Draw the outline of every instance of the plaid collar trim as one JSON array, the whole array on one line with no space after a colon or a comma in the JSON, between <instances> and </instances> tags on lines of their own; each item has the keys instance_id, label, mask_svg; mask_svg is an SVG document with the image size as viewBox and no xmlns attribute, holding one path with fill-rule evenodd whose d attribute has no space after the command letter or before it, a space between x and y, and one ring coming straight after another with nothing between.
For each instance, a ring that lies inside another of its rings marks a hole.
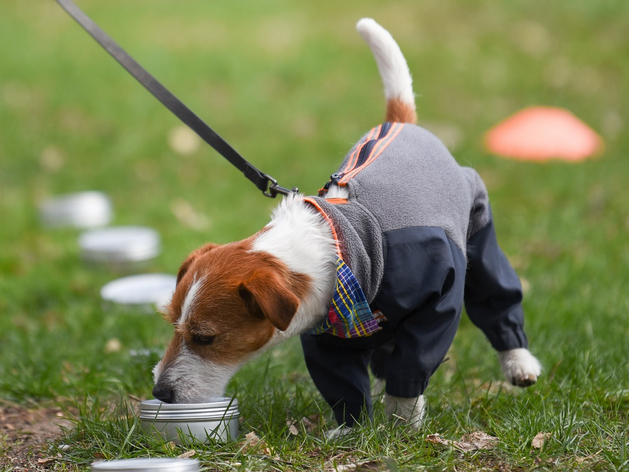
<instances>
[{"instance_id":1,"label":"plaid collar trim","mask_svg":"<svg viewBox=\"0 0 629 472\"><path fill-rule=\"evenodd\" d=\"M337 280L332 302L327 317L309 333L314 334L328 333L341 338L351 338L368 336L381 329L376 318L372 312L360 285L351 270L342 259L338 257L336 268Z\"/></svg>"},{"instance_id":2,"label":"plaid collar trim","mask_svg":"<svg viewBox=\"0 0 629 472\"><path fill-rule=\"evenodd\" d=\"M330 226L336 245L337 256L336 269L336 284L331 305L327 316L321 323L313 328L309 333L314 334L328 333L341 338L351 338L368 336L381 329L378 323L386 319L380 312L373 313L358 281L353 273L343 260L336 231L333 222L313 198L307 197L303 200L314 206Z\"/></svg>"}]
</instances>

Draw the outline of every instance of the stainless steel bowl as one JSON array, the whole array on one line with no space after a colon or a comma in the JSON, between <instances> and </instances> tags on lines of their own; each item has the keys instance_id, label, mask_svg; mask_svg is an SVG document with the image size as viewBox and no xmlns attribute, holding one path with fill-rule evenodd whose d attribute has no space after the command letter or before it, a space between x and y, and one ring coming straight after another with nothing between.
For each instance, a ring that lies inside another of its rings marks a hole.
<instances>
[{"instance_id":1,"label":"stainless steel bowl","mask_svg":"<svg viewBox=\"0 0 629 472\"><path fill-rule=\"evenodd\" d=\"M108 461L101 461L92 464L92 471L105 472L196 472L200 470L199 462L194 459L155 458L154 458L139 458L135 459L128 459Z\"/></svg>"},{"instance_id":2,"label":"stainless steel bowl","mask_svg":"<svg viewBox=\"0 0 629 472\"><path fill-rule=\"evenodd\" d=\"M239 418L238 401L234 398L218 397L205 403L183 404L174 404L164 403L155 399L141 402L139 415L142 422L143 430L148 433L158 434L166 440L181 444L183 438L187 438L202 442L207 442L211 439L226 442L237 438L239 427Z\"/></svg>"}]
</instances>

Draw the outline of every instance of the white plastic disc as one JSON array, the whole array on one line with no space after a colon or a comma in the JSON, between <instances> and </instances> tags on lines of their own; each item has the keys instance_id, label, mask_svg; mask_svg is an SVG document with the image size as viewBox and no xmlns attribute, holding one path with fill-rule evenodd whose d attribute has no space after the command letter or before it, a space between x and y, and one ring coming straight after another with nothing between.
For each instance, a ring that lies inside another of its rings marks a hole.
<instances>
[{"instance_id":1,"label":"white plastic disc","mask_svg":"<svg viewBox=\"0 0 629 472\"><path fill-rule=\"evenodd\" d=\"M62 195L44 202L40 206L40 216L43 223L47 226L54 227L67 226L79 228L88 228L108 225L111 220L113 211L111 201L104 193L96 191L86 191Z\"/></svg>"},{"instance_id":2,"label":"white plastic disc","mask_svg":"<svg viewBox=\"0 0 629 472\"><path fill-rule=\"evenodd\" d=\"M79 236L79 244L84 259L91 262L116 263L147 261L157 256L160 251L160 238L157 232L151 228L139 226L119 226L87 231Z\"/></svg>"},{"instance_id":3,"label":"white plastic disc","mask_svg":"<svg viewBox=\"0 0 629 472\"><path fill-rule=\"evenodd\" d=\"M169 302L176 287L176 277L172 275L162 274L141 274L121 278L110 282L103 286L101 290L101 297L106 301L121 305L145 307L152 310L155 306L160 307Z\"/></svg>"}]
</instances>

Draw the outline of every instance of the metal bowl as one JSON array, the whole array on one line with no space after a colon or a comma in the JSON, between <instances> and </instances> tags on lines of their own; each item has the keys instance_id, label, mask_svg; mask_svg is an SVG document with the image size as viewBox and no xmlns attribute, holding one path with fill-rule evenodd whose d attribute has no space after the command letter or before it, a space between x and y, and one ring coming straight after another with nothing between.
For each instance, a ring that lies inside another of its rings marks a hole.
<instances>
[{"instance_id":1,"label":"metal bowl","mask_svg":"<svg viewBox=\"0 0 629 472\"><path fill-rule=\"evenodd\" d=\"M167 441L173 441L178 444L182 444L182 439L190 439L202 442L213 440L227 442L236 438L238 434L239 424L239 418L238 401L234 398L217 397L205 403L181 404L164 403L155 399L141 402L139 415L142 422L143 430L147 433L158 434Z\"/></svg>"},{"instance_id":2,"label":"metal bowl","mask_svg":"<svg viewBox=\"0 0 629 472\"><path fill-rule=\"evenodd\" d=\"M91 471L106 472L195 472L199 471L199 462L194 459L155 458L154 458L139 458L135 459L128 459L108 461L101 461L92 464Z\"/></svg>"}]
</instances>

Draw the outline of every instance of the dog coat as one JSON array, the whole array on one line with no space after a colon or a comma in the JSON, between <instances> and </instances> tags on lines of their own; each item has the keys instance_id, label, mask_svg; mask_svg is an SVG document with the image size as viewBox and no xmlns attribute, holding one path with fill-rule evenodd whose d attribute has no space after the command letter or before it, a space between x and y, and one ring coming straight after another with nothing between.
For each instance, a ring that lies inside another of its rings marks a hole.
<instances>
[{"instance_id":1,"label":"dog coat","mask_svg":"<svg viewBox=\"0 0 629 472\"><path fill-rule=\"evenodd\" d=\"M308 369L315 383L333 409L339 423L353 424L365 407L370 411L368 366L370 361L375 375L385 379L387 394L410 399L423 393L431 376L443 360L456 332L464 303L471 320L481 328L495 349L500 351L528 346L523 329L522 297L519 279L497 243L486 189L480 177L473 169L459 166L439 139L423 128L411 124L385 123L369 131L349 152L340 167L318 196L305 199L329 221L338 244L340 262L345 263L361 289L373 319L387 319L365 336L356 336L361 330L334 332L340 325L334 308L314 334L301 335ZM348 199L323 199L330 183L347 187ZM335 297L344 292L342 281L338 282Z\"/></svg>"}]
</instances>

